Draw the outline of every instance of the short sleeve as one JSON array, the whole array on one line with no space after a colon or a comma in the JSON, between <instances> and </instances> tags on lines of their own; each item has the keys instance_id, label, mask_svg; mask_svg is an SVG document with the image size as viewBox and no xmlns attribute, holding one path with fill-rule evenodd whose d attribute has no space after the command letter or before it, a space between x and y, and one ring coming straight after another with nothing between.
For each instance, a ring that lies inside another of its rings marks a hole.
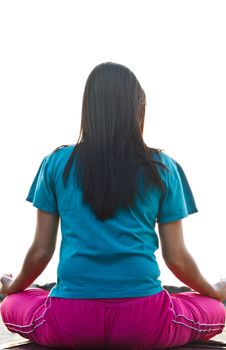
<instances>
[{"instance_id":1,"label":"short sleeve","mask_svg":"<svg viewBox=\"0 0 226 350\"><path fill-rule=\"evenodd\" d=\"M59 215L56 196L55 193L52 179L51 174L52 167L51 162L48 156L43 159L31 186L26 200L32 203L34 207L39 209L50 213Z\"/></svg>"},{"instance_id":2,"label":"short sleeve","mask_svg":"<svg viewBox=\"0 0 226 350\"><path fill-rule=\"evenodd\" d=\"M165 173L165 184L166 188L160 204L159 213L157 219L157 223L164 223L173 222L184 218L193 213L198 212L196 205L193 194L185 174L181 166L175 161L171 158L169 158L169 161L165 164L168 170Z\"/></svg>"}]
</instances>

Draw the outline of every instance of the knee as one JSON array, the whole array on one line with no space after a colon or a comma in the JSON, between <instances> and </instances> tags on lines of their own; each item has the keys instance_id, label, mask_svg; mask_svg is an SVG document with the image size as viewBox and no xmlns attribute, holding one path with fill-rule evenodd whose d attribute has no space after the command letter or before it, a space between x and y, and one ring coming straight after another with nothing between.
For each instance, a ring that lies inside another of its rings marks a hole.
<instances>
[{"instance_id":1,"label":"knee","mask_svg":"<svg viewBox=\"0 0 226 350\"><path fill-rule=\"evenodd\" d=\"M215 320L212 322L216 323L220 323L223 324L225 323L226 313L225 307L223 303L218 300L212 298L208 300L208 310L207 308L208 314L211 320Z\"/></svg>"},{"instance_id":2,"label":"knee","mask_svg":"<svg viewBox=\"0 0 226 350\"><path fill-rule=\"evenodd\" d=\"M225 306L223 302L219 302L219 307L218 305L219 309L219 313L223 314L222 315L222 318L225 323L226 315L226 311Z\"/></svg>"},{"instance_id":3,"label":"knee","mask_svg":"<svg viewBox=\"0 0 226 350\"><path fill-rule=\"evenodd\" d=\"M10 297L11 296L6 296L8 297L5 297L0 306L0 313L3 320L5 323L5 317L6 319L8 301Z\"/></svg>"},{"instance_id":4,"label":"knee","mask_svg":"<svg viewBox=\"0 0 226 350\"><path fill-rule=\"evenodd\" d=\"M12 310L15 308L15 294L10 295L6 296L0 306L0 313L3 320L3 322L7 322L7 320L8 320Z\"/></svg>"}]
</instances>

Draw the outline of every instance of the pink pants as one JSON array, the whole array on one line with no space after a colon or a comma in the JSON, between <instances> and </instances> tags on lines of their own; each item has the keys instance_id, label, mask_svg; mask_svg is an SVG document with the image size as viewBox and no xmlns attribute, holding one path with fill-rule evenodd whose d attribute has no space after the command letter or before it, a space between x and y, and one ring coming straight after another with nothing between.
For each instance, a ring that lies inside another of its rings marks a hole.
<instances>
[{"instance_id":1,"label":"pink pants","mask_svg":"<svg viewBox=\"0 0 226 350\"><path fill-rule=\"evenodd\" d=\"M163 349L168 347L179 346L192 341L208 339L222 332L225 320L225 310L223 304L214 299L194 293L185 293L170 295L164 290L156 295L136 298L96 299L68 299L49 297L48 292L38 289L30 289L23 292L7 296L1 306L1 312L4 323L11 332L15 332L41 345L57 348L80 349L123 349L138 350Z\"/></svg>"}]
</instances>

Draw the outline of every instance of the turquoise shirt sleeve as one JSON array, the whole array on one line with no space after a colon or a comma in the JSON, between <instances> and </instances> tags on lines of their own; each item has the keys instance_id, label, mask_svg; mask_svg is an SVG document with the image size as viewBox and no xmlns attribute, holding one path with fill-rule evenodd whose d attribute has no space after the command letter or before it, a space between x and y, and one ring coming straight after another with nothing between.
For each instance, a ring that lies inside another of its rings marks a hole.
<instances>
[{"instance_id":1,"label":"turquoise shirt sleeve","mask_svg":"<svg viewBox=\"0 0 226 350\"><path fill-rule=\"evenodd\" d=\"M169 157L164 162L168 170L164 170L165 177L164 182L166 187L162 199L160 203L159 213L157 219L157 223L167 223L177 221L186 217L189 215L198 211L196 205L193 194L186 176L182 168L176 161Z\"/></svg>"},{"instance_id":2,"label":"turquoise shirt sleeve","mask_svg":"<svg viewBox=\"0 0 226 350\"><path fill-rule=\"evenodd\" d=\"M55 193L53 183L51 176L51 163L50 159L47 155L41 163L36 175L31 186L26 200L32 203L34 207L46 212L59 215L56 196Z\"/></svg>"}]
</instances>

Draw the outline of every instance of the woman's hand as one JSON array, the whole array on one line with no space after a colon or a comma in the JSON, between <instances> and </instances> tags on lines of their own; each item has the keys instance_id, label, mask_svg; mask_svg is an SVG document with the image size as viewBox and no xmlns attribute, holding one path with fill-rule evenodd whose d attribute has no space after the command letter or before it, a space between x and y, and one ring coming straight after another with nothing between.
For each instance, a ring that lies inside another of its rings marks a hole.
<instances>
[{"instance_id":1,"label":"woman's hand","mask_svg":"<svg viewBox=\"0 0 226 350\"><path fill-rule=\"evenodd\" d=\"M225 301L226 299L226 279L220 279L220 281L218 281L218 282L214 284L214 288L216 292L216 298L221 301Z\"/></svg>"},{"instance_id":2,"label":"woman's hand","mask_svg":"<svg viewBox=\"0 0 226 350\"><path fill-rule=\"evenodd\" d=\"M10 287L13 281L12 274L5 274L0 277L0 294L6 295L10 294Z\"/></svg>"}]
</instances>

